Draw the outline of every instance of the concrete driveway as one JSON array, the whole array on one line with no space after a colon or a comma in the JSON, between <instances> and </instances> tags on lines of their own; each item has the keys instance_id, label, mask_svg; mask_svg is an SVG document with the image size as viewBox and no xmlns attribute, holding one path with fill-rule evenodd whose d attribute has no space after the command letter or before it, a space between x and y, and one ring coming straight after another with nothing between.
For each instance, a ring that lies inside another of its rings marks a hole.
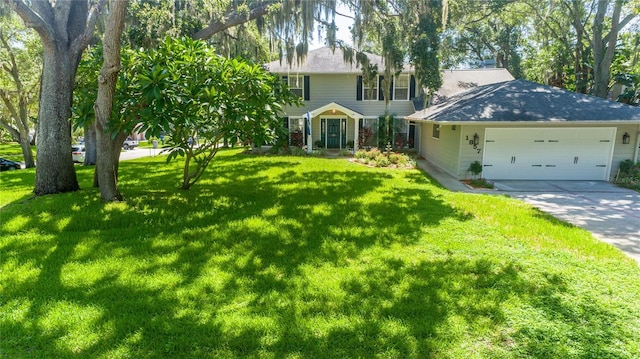
<instances>
[{"instance_id":1,"label":"concrete driveway","mask_svg":"<svg viewBox=\"0 0 640 359\"><path fill-rule=\"evenodd\" d=\"M522 200L556 217L592 232L595 237L612 244L640 263L640 193L615 186L607 182L601 181L518 181L507 180L494 182L499 194L503 193Z\"/></svg>"}]
</instances>

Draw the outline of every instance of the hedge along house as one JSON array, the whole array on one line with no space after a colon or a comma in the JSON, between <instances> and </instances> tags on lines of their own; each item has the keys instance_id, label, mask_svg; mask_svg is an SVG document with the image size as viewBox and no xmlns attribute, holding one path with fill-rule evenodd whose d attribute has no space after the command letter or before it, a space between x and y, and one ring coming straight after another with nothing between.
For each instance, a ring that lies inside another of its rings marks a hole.
<instances>
[{"instance_id":1,"label":"hedge along house","mask_svg":"<svg viewBox=\"0 0 640 359\"><path fill-rule=\"evenodd\" d=\"M360 132L375 134L378 127L378 117L385 114L385 102L381 84L384 76L378 75L370 84L363 80L362 69L353 64L346 63L340 50L332 51L328 46L308 52L304 62L292 65L275 61L265 65L269 71L280 76L288 84L290 89L303 99L303 107L285 107L285 122L291 133L290 144L295 145L307 144L307 136L305 125L307 114L311 117L312 142L321 142L323 147L336 149L357 148ZM416 96L416 84L412 67L406 65L398 76L393 76L389 114L396 116L394 137L401 139L403 147L408 144L409 126L402 118L416 111L412 101ZM384 65L381 56L368 54L370 62L382 71ZM368 138L368 142L362 145L376 146L376 138Z\"/></svg>"},{"instance_id":2,"label":"hedge along house","mask_svg":"<svg viewBox=\"0 0 640 359\"><path fill-rule=\"evenodd\" d=\"M469 165L476 160L484 166L482 176L489 179L548 180L607 180L616 175L621 161L629 159L638 162L640 142L640 108L521 80L514 80L479 86L449 98L431 107L408 116L407 120L416 122L421 127L420 155L439 168L459 179L467 178Z\"/></svg>"}]
</instances>

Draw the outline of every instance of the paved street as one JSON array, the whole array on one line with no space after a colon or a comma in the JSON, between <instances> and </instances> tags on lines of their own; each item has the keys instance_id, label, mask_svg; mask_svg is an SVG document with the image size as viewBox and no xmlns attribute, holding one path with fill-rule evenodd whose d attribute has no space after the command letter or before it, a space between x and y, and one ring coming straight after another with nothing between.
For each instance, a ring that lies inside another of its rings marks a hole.
<instances>
[{"instance_id":1,"label":"paved street","mask_svg":"<svg viewBox=\"0 0 640 359\"><path fill-rule=\"evenodd\" d=\"M160 154L161 150L160 149L137 148L130 150L122 150L120 156L120 161L134 159L149 156L154 156Z\"/></svg>"}]
</instances>

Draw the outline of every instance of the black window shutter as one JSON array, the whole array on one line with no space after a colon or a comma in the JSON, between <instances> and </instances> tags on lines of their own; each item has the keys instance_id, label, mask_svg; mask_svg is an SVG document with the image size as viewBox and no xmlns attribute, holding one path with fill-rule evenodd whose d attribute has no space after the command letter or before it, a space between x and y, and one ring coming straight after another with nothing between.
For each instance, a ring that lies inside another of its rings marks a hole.
<instances>
[{"instance_id":1,"label":"black window shutter","mask_svg":"<svg viewBox=\"0 0 640 359\"><path fill-rule=\"evenodd\" d=\"M303 141L305 145L309 145L307 139L309 136L309 122L312 122L310 121L306 121L305 119L304 124L304 137Z\"/></svg>"},{"instance_id":2,"label":"black window shutter","mask_svg":"<svg viewBox=\"0 0 640 359\"><path fill-rule=\"evenodd\" d=\"M309 101L310 99L310 77L308 76L304 76L304 99L305 101Z\"/></svg>"},{"instance_id":3,"label":"black window shutter","mask_svg":"<svg viewBox=\"0 0 640 359\"><path fill-rule=\"evenodd\" d=\"M289 129L289 117L283 117L283 128L288 129Z\"/></svg>"},{"instance_id":4,"label":"black window shutter","mask_svg":"<svg viewBox=\"0 0 640 359\"><path fill-rule=\"evenodd\" d=\"M394 77L392 77L390 87L390 100L394 100Z\"/></svg>"},{"instance_id":5,"label":"black window shutter","mask_svg":"<svg viewBox=\"0 0 640 359\"><path fill-rule=\"evenodd\" d=\"M363 91L363 83L362 76L357 76L357 81L356 96L356 100L358 101L362 101Z\"/></svg>"},{"instance_id":6,"label":"black window shutter","mask_svg":"<svg viewBox=\"0 0 640 359\"><path fill-rule=\"evenodd\" d=\"M410 83L409 98L410 100L416 97L416 82L415 77L416 76L412 75L410 77Z\"/></svg>"},{"instance_id":7,"label":"black window shutter","mask_svg":"<svg viewBox=\"0 0 640 359\"><path fill-rule=\"evenodd\" d=\"M378 100L380 101L384 101L384 93L382 84L384 79L384 76L379 76L378 81Z\"/></svg>"}]
</instances>

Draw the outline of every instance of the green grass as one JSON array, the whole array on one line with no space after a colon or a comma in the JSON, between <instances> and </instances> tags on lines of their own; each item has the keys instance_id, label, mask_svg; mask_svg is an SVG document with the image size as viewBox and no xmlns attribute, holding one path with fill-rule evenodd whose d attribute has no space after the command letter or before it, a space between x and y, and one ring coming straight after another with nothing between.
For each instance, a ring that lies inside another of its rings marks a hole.
<instances>
[{"instance_id":1,"label":"green grass","mask_svg":"<svg viewBox=\"0 0 640 359\"><path fill-rule=\"evenodd\" d=\"M77 167L81 192L32 198L34 169L1 173L0 190L0 358L200 358L239 357L293 358L353 357L430 358L640 358L640 267L613 247L593 239L589 233L555 219L523 203L505 197L447 192L418 170L394 170L371 168L336 159L243 155L237 150L221 151L201 182L188 191L179 190L180 163L166 164L162 156L122 163L120 187L129 202L102 204L96 189L90 187L93 169Z\"/></svg>"},{"instance_id":2,"label":"green grass","mask_svg":"<svg viewBox=\"0 0 640 359\"><path fill-rule=\"evenodd\" d=\"M24 157L20 145L16 142L9 142L7 143L0 143L0 157L11 160L19 162L24 162ZM36 146L31 146L33 154L35 158L36 152Z\"/></svg>"}]
</instances>

